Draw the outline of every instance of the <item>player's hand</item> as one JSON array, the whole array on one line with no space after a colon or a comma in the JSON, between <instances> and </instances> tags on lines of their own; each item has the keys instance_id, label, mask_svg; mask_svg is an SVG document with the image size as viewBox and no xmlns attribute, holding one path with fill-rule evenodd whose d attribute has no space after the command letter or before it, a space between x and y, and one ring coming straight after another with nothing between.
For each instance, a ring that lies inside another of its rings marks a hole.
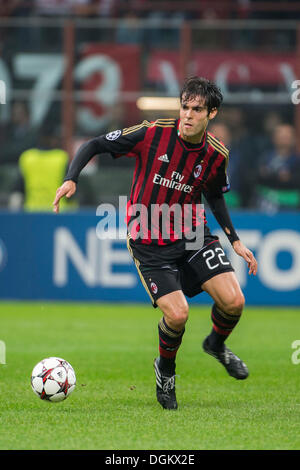
<instances>
[{"instance_id":1,"label":"player's hand","mask_svg":"<svg viewBox=\"0 0 300 470\"><path fill-rule=\"evenodd\" d=\"M257 271L257 261L253 254L240 240L233 242L233 248L235 252L245 260L248 266L249 270L248 274L252 275L250 274L256 275Z\"/></svg>"},{"instance_id":2,"label":"player's hand","mask_svg":"<svg viewBox=\"0 0 300 470\"><path fill-rule=\"evenodd\" d=\"M56 213L60 212L59 211L59 203L61 198L65 196L69 199L76 191L76 184L73 180L69 180L65 182L64 181L63 185L58 188L56 192L56 196L53 203L53 211Z\"/></svg>"}]
</instances>

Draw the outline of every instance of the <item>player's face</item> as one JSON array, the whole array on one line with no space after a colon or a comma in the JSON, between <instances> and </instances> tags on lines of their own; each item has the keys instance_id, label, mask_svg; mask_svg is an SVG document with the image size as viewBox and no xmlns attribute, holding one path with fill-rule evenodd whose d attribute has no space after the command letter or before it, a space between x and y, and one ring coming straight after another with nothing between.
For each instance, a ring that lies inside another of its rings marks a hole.
<instances>
[{"instance_id":1,"label":"player's face","mask_svg":"<svg viewBox=\"0 0 300 470\"><path fill-rule=\"evenodd\" d=\"M182 138L188 141L198 143L201 139L210 119L213 119L217 113L217 109L213 109L208 115L208 110L205 104L205 98L201 97L200 96L190 100L186 100L184 95L181 102L180 113L180 126L179 131Z\"/></svg>"}]
</instances>

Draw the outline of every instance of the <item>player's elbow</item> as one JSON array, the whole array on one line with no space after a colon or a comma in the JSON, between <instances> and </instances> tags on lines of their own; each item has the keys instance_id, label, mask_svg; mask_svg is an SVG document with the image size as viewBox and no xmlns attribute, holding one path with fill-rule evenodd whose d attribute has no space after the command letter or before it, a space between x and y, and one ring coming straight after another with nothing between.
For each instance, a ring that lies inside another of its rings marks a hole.
<instances>
[{"instance_id":1,"label":"player's elbow","mask_svg":"<svg viewBox=\"0 0 300 470\"><path fill-rule=\"evenodd\" d=\"M93 138L83 143L81 146L79 150L81 151L83 150L93 156L97 154L99 150L98 147L98 143L97 138Z\"/></svg>"}]
</instances>

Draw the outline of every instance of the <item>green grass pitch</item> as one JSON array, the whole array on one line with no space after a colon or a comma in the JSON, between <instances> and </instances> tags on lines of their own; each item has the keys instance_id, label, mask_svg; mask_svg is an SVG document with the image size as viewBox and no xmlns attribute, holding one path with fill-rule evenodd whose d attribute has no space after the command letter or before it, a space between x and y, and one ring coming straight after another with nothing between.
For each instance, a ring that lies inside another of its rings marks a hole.
<instances>
[{"instance_id":1,"label":"green grass pitch","mask_svg":"<svg viewBox=\"0 0 300 470\"><path fill-rule=\"evenodd\" d=\"M158 350L157 324L161 314L149 305L4 302L0 304L0 339L6 344L6 364L0 364L0 416L1 422L0 449L54 449L157 450L249 449L300 449L299 423L300 419L300 366L292 363L292 343L300 338L300 308L246 308L241 321L228 341L228 346L247 363L251 374L246 381L237 381L229 376L216 360L202 352L202 340L211 328L209 307L191 306L185 335L177 360L177 396L180 408L176 411L164 411L156 401L153 362ZM41 401L31 390L30 377L33 366L42 359L51 356L63 357L71 363L77 375L77 385L73 394L60 404Z\"/></svg>"}]
</instances>

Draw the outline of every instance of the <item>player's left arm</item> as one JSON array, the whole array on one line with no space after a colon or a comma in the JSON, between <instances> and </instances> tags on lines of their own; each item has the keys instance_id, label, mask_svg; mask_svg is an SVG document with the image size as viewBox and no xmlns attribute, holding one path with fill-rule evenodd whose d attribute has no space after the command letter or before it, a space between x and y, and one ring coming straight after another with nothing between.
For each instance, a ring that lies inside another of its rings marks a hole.
<instances>
[{"instance_id":1,"label":"player's left arm","mask_svg":"<svg viewBox=\"0 0 300 470\"><path fill-rule=\"evenodd\" d=\"M224 194L230 190L230 181L227 172L227 168L229 161L229 152L225 147L219 144L218 150L222 149L218 156L222 158L221 163L218 168L214 178L209 183L203 192L206 199L217 221L223 230L230 242L235 252L245 260L248 266L249 274L257 275L257 262L252 252L243 244L235 230L225 201Z\"/></svg>"},{"instance_id":2,"label":"player's left arm","mask_svg":"<svg viewBox=\"0 0 300 470\"><path fill-rule=\"evenodd\" d=\"M250 274L256 275L257 271L257 261L252 252L243 244L241 240L236 240L232 245L235 252L240 256L244 258L244 259L247 263L249 271L249 275Z\"/></svg>"},{"instance_id":3,"label":"player's left arm","mask_svg":"<svg viewBox=\"0 0 300 470\"><path fill-rule=\"evenodd\" d=\"M249 274L256 275L257 271L257 262L253 254L243 243L240 239L234 228L223 194L220 192L210 193L212 192L205 192L204 194L207 201L211 209L214 216L226 235L230 242L235 252L245 260L248 266Z\"/></svg>"}]
</instances>

